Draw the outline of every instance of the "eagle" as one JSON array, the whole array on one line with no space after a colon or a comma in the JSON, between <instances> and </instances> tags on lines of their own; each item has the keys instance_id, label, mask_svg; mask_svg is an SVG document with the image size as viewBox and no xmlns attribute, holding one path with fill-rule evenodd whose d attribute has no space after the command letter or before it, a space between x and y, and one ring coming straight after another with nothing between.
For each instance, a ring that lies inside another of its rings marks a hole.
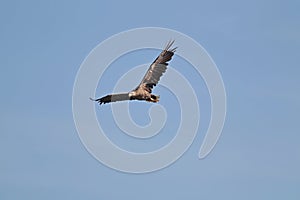
<instances>
[{"instance_id":1,"label":"eagle","mask_svg":"<svg viewBox=\"0 0 300 200\"><path fill-rule=\"evenodd\" d=\"M152 91L153 87L157 85L160 79L160 78L166 70L168 65L168 61L170 61L175 52L177 48L178 47L172 48L171 48L174 42L174 40L170 40L166 45L165 47L159 55L150 66L147 71L139 85L133 90L129 92L125 93L111 94L105 96L97 99L95 99L89 98L93 101L97 101L100 105L103 104L120 101L133 100L137 100L150 102L157 103L159 100L160 96L152 94Z\"/></svg>"}]
</instances>

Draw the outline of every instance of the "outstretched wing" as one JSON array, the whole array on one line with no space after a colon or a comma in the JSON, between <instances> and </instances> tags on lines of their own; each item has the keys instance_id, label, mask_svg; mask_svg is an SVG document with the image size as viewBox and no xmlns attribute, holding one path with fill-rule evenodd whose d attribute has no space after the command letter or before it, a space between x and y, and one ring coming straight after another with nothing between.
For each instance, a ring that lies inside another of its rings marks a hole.
<instances>
[{"instance_id":1,"label":"outstretched wing","mask_svg":"<svg viewBox=\"0 0 300 200\"><path fill-rule=\"evenodd\" d=\"M146 89L147 91L151 93L154 86L159 82L160 78L166 70L168 65L168 63L167 62L171 60L177 47L170 49L174 42L174 40L168 42L165 48L150 66L142 80L137 89L140 88Z\"/></svg>"},{"instance_id":2,"label":"outstretched wing","mask_svg":"<svg viewBox=\"0 0 300 200\"><path fill-rule=\"evenodd\" d=\"M129 93L121 93L119 94L112 94L102 97L98 99L94 99L90 98L91 100L96 101L101 105L102 103L104 104L112 102L121 101L130 100Z\"/></svg>"}]
</instances>

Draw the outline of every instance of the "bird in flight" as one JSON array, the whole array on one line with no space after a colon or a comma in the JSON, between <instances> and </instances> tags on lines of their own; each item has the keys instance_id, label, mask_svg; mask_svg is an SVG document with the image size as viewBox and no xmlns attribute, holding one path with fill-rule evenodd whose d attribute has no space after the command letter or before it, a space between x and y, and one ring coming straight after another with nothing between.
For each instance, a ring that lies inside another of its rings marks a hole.
<instances>
[{"instance_id":1,"label":"bird in flight","mask_svg":"<svg viewBox=\"0 0 300 200\"><path fill-rule=\"evenodd\" d=\"M160 78L166 70L168 65L168 61L170 61L171 60L173 55L177 48L178 47L172 48L171 48L174 42L174 40L168 42L166 46L159 55L150 66L143 78L140 84L133 90L127 93L111 94L105 96L97 99L94 99L90 98L91 100L96 101L100 104L104 104L113 102L131 100L138 100L150 102L154 102L155 103L159 101L159 96L157 95L152 94L152 90L154 86L156 86L160 79Z\"/></svg>"}]
</instances>

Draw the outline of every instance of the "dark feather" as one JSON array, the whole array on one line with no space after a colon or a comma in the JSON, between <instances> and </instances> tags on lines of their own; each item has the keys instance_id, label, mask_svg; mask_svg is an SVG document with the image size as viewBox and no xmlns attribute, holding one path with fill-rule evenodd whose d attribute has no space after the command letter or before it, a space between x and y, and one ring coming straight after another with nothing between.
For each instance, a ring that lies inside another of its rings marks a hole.
<instances>
[{"instance_id":1,"label":"dark feather","mask_svg":"<svg viewBox=\"0 0 300 200\"><path fill-rule=\"evenodd\" d=\"M103 102L103 104L112 102L121 101L130 100L129 95L129 93L122 93L118 94L112 94L102 97L98 99L94 99L90 98L91 100L96 101L101 105Z\"/></svg>"},{"instance_id":2,"label":"dark feather","mask_svg":"<svg viewBox=\"0 0 300 200\"><path fill-rule=\"evenodd\" d=\"M165 48L150 66L142 80L140 84L137 88L142 87L140 86L145 86L150 89L150 93L152 88L159 82L160 78L166 70L168 65L168 63L167 62L171 60L177 47L172 49L170 49L174 42L174 40L168 43Z\"/></svg>"}]
</instances>

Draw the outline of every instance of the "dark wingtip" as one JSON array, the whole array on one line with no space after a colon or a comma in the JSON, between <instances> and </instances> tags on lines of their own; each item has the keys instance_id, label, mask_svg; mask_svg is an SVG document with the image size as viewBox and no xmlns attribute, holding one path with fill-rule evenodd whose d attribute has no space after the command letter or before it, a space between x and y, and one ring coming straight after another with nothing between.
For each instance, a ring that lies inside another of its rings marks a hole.
<instances>
[{"instance_id":1,"label":"dark wingtip","mask_svg":"<svg viewBox=\"0 0 300 200\"><path fill-rule=\"evenodd\" d=\"M100 99L94 99L90 97L89 99L93 101L97 101L99 104L100 105L104 103L106 102L104 102Z\"/></svg>"},{"instance_id":2,"label":"dark wingtip","mask_svg":"<svg viewBox=\"0 0 300 200\"><path fill-rule=\"evenodd\" d=\"M170 51L174 53L177 49L179 47L175 47L169 50Z\"/></svg>"},{"instance_id":3,"label":"dark wingtip","mask_svg":"<svg viewBox=\"0 0 300 200\"><path fill-rule=\"evenodd\" d=\"M165 50L167 50L174 44L175 40L173 39L174 40L170 39L167 43L165 47Z\"/></svg>"},{"instance_id":4,"label":"dark wingtip","mask_svg":"<svg viewBox=\"0 0 300 200\"><path fill-rule=\"evenodd\" d=\"M174 39L172 40L171 38L167 43L164 50L168 52L170 52L174 53L178 47L175 47L171 49L171 48L175 41Z\"/></svg>"}]
</instances>

